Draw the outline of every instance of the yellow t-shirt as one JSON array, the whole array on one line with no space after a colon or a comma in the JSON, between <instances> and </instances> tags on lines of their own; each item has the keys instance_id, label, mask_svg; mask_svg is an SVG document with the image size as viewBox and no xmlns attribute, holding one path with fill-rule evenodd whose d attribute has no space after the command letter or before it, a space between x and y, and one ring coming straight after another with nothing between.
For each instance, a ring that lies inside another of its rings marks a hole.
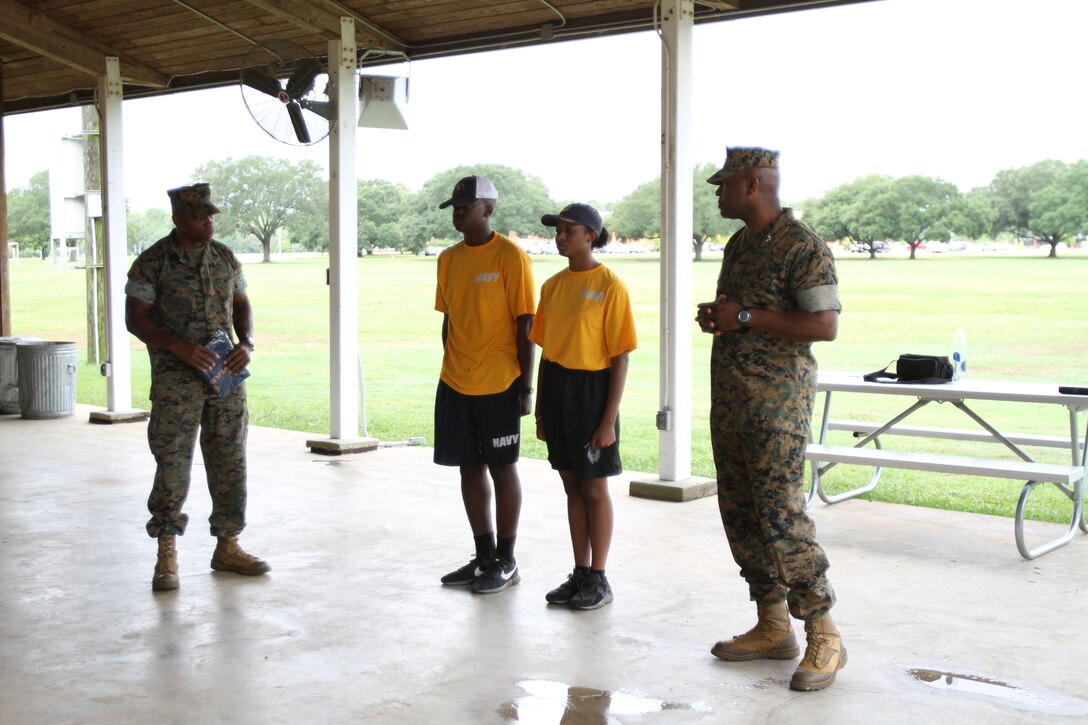
<instances>
[{"instance_id":1,"label":"yellow t-shirt","mask_svg":"<svg viewBox=\"0 0 1088 725\"><path fill-rule=\"evenodd\" d=\"M495 233L488 243L473 247L461 242L439 254L435 310L448 315L448 328L440 379L455 390L465 395L485 395L504 392L521 372L517 354L517 317L534 314L535 292L530 259L524 250L505 236Z\"/></svg>"},{"instance_id":2,"label":"yellow t-shirt","mask_svg":"<svg viewBox=\"0 0 1088 725\"><path fill-rule=\"evenodd\" d=\"M544 358L569 369L596 371L611 367L611 359L638 346L629 294L625 284L612 270L602 264L589 271L563 270L547 280L542 287L540 302L529 338L541 347Z\"/></svg>"}]
</instances>

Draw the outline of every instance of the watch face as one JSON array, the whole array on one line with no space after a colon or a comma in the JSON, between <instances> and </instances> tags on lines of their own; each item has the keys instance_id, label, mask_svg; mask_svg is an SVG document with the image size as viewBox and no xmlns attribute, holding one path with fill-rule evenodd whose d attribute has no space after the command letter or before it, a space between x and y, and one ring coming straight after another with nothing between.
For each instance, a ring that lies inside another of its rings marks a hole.
<instances>
[{"instance_id":1,"label":"watch face","mask_svg":"<svg viewBox=\"0 0 1088 725\"><path fill-rule=\"evenodd\" d=\"M738 314L737 318L740 323L745 325L749 323L752 316L750 310L741 310Z\"/></svg>"}]
</instances>

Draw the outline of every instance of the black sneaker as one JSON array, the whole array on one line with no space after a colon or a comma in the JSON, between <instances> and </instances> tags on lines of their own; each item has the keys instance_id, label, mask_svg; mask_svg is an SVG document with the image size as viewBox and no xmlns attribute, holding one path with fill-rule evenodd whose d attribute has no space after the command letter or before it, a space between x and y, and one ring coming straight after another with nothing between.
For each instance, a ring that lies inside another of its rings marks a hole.
<instances>
[{"instance_id":1,"label":"black sneaker","mask_svg":"<svg viewBox=\"0 0 1088 725\"><path fill-rule=\"evenodd\" d=\"M465 565L443 576L441 579L442 585L453 586L463 586L472 584L487 568L489 560L477 554Z\"/></svg>"},{"instance_id":2,"label":"black sneaker","mask_svg":"<svg viewBox=\"0 0 1088 725\"><path fill-rule=\"evenodd\" d=\"M571 599L570 604L572 608L584 610L591 610L599 608L613 601L613 593L605 576L591 571L585 578L577 594Z\"/></svg>"},{"instance_id":3,"label":"black sneaker","mask_svg":"<svg viewBox=\"0 0 1088 725\"><path fill-rule=\"evenodd\" d=\"M567 580L546 594L546 601L551 604L562 605L570 604L574 596L578 593L587 574L585 569L576 565L572 573L568 576Z\"/></svg>"},{"instance_id":4,"label":"black sneaker","mask_svg":"<svg viewBox=\"0 0 1088 725\"><path fill-rule=\"evenodd\" d=\"M475 579L472 586L472 592L477 593L488 594L502 591L509 587L517 584L520 580L517 564L509 562L500 556L495 556L482 574Z\"/></svg>"}]
</instances>

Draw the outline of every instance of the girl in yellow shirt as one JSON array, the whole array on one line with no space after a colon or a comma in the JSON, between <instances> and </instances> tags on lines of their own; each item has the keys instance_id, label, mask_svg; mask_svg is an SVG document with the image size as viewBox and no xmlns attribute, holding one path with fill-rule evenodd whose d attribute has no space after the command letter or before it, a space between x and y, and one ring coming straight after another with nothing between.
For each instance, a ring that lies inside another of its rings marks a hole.
<instances>
[{"instance_id":1,"label":"girl in yellow shirt","mask_svg":"<svg viewBox=\"0 0 1088 725\"><path fill-rule=\"evenodd\" d=\"M537 437L547 443L548 459L564 484L575 567L568 579L545 596L550 604L568 604L577 609L596 609L613 601L613 593L604 572L613 530L613 508L607 485L608 477L622 473L618 444L620 403L626 379L629 352L638 347L628 289L615 273L595 259L592 251L606 245L609 237L598 212L586 204L570 204L557 214L543 215L542 224L555 227L558 252L568 260L568 268L548 279L542 287L539 305L529 337L543 349L538 373L536 411Z\"/></svg>"}]
</instances>

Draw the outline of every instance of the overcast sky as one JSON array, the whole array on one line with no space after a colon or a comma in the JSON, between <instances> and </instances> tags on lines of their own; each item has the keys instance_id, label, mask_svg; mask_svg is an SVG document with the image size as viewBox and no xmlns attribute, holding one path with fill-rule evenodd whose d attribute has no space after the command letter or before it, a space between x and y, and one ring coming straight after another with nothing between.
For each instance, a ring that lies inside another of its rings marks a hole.
<instances>
[{"instance_id":1,"label":"overcast sky","mask_svg":"<svg viewBox=\"0 0 1088 725\"><path fill-rule=\"evenodd\" d=\"M1086 90L1088 2L1073 0L883 0L856 5L707 24L695 30L694 161L722 163L727 145L761 145L782 151L783 199L795 202L869 173L934 176L953 182L963 191L988 183L998 171L1052 158L1069 162L1088 158L1088 94ZM543 179L555 200L616 201L660 173L660 42L653 31L623 36L417 62L410 65L409 131L358 129L358 177L390 179L416 190L435 173L460 164L502 163ZM165 189L193 181L193 169L206 161L253 154L313 160L328 169L329 141L302 148L275 142L251 120L237 87L125 102L125 194L133 210L167 206ZM5 117L7 188L26 185L31 175L48 167L63 135L79 133L79 110L62 110Z\"/></svg>"}]
</instances>

